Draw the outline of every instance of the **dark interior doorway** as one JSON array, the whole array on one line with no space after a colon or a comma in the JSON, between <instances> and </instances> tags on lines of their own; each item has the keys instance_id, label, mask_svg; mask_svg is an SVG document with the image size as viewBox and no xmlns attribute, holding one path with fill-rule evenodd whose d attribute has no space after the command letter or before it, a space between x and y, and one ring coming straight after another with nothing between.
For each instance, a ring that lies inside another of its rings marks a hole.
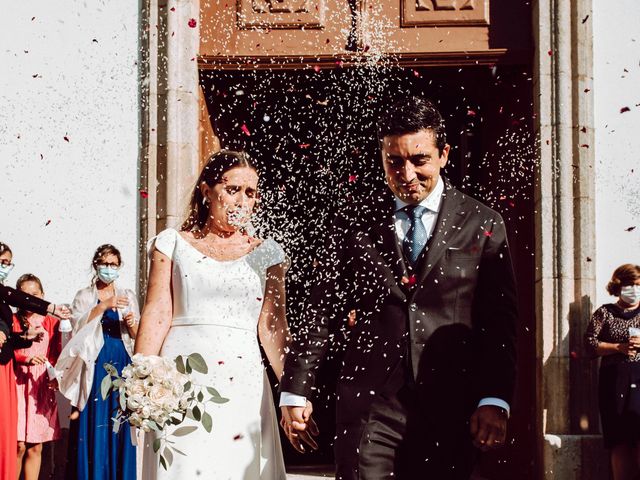
<instances>
[{"instance_id":1,"label":"dark interior doorway","mask_svg":"<svg viewBox=\"0 0 640 480\"><path fill-rule=\"evenodd\" d=\"M244 149L260 164L262 207L258 225L261 235L275 237L283 246L293 261L287 279L288 319L294 334L300 313L311 286L313 260L324 239L337 208L351 198L371 195L372 191L385 188L375 133L375 120L388 102L405 95L416 94L426 96L436 102L445 117L448 141L453 146L445 173L454 185L499 211L506 219L519 288L521 319L518 344L519 376L507 447L480 459L478 473L488 479L536 478L536 403L534 288L534 175L536 152L533 136L532 74L528 68L520 65L428 68L413 69L388 65L364 66L354 68L238 71L212 70L201 72L201 81L214 129L224 148ZM333 391L340 360L338 353L326 361L319 376L318 394L314 402L316 418L322 431L320 452L300 456L284 442L287 465L332 464ZM337 353L343 336L337 332L335 341ZM337 331L344 319L338 319Z\"/></svg>"}]
</instances>

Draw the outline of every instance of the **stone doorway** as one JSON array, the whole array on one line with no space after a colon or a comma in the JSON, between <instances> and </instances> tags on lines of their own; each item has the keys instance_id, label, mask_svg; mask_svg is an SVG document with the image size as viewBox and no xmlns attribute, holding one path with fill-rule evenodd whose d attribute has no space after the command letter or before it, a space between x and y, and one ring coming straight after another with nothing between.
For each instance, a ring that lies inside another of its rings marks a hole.
<instances>
[{"instance_id":1,"label":"stone doorway","mask_svg":"<svg viewBox=\"0 0 640 480\"><path fill-rule=\"evenodd\" d=\"M261 230L283 243L293 262L288 277L288 317L293 330L309 288L313 259L337 209L343 203L385 187L381 172L374 126L378 113L388 99L410 94L424 95L437 102L446 119L448 140L453 147L446 173L455 185L501 212L507 223L519 288L521 317L519 329L519 378L507 448L480 459L478 475L487 479L537 478L536 373L535 367L536 349L534 302L534 174L537 153L533 135L532 75L528 68L520 65L412 68L389 65L336 66L329 69L310 68L275 71L261 70L200 70L200 81L213 129L222 148L245 149L260 164L263 202ZM323 427L320 452L302 457L289 449L285 452L288 466L332 463L333 390L340 359L338 353L323 366L319 396L316 400L316 416Z\"/></svg>"}]
</instances>

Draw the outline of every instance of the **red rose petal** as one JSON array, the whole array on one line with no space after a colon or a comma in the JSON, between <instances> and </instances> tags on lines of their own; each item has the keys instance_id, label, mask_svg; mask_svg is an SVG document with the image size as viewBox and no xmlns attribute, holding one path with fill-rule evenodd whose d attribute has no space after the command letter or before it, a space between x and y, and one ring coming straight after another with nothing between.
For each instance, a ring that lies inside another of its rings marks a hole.
<instances>
[{"instance_id":1,"label":"red rose petal","mask_svg":"<svg viewBox=\"0 0 640 480\"><path fill-rule=\"evenodd\" d=\"M304 144L299 144L299 147L303 149L305 149L311 146L310 145L309 143L302 143Z\"/></svg>"},{"instance_id":2,"label":"red rose petal","mask_svg":"<svg viewBox=\"0 0 640 480\"><path fill-rule=\"evenodd\" d=\"M488 237L492 237L493 233L489 231L485 231L483 232L484 236Z\"/></svg>"},{"instance_id":3,"label":"red rose petal","mask_svg":"<svg viewBox=\"0 0 640 480\"><path fill-rule=\"evenodd\" d=\"M625 113L630 111L630 108L626 106L620 109L620 114Z\"/></svg>"},{"instance_id":4,"label":"red rose petal","mask_svg":"<svg viewBox=\"0 0 640 480\"><path fill-rule=\"evenodd\" d=\"M192 18L188 21L188 26L191 28L195 28L197 26L197 22L196 19Z\"/></svg>"},{"instance_id":5,"label":"red rose petal","mask_svg":"<svg viewBox=\"0 0 640 480\"><path fill-rule=\"evenodd\" d=\"M629 232L633 231L636 227L637 226L632 226L625 229L628 233Z\"/></svg>"},{"instance_id":6,"label":"red rose petal","mask_svg":"<svg viewBox=\"0 0 640 480\"><path fill-rule=\"evenodd\" d=\"M220 360L216 363L218 363L218 365L224 365L224 361Z\"/></svg>"},{"instance_id":7,"label":"red rose petal","mask_svg":"<svg viewBox=\"0 0 640 480\"><path fill-rule=\"evenodd\" d=\"M357 175L349 175L349 177L348 181L351 183L352 183L356 182L357 178Z\"/></svg>"},{"instance_id":8,"label":"red rose petal","mask_svg":"<svg viewBox=\"0 0 640 480\"><path fill-rule=\"evenodd\" d=\"M69 138L66 136L63 137L64 141L69 142L70 142Z\"/></svg>"},{"instance_id":9,"label":"red rose petal","mask_svg":"<svg viewBox=\"0 0 640 480\"><path fill-rule=\"evenodd\" d=\"M49 220L46 221L45 226L48 226L51 222L50 218Z\"/></svg>"},{"instance_id":10,"label":"red rose petal","mask_svg":"<svg viewBox=\"0 0 640 480\"><path fill-rule=\"evenodd\" d=\"M239 440L243 438L243 435L242 434L238 434L234 436L233 439L235 441Z\"/></svg>"},{"instance_id":11,"label":"red rose petal","mask_svg":"<svg viewBox=\"0 0 640 480\"><path fill-rule=\"evenodd\" d=\"M145 199L148 198L148 192L142 189L140 191L139 189L140 196Z\"/></svg>"},{"instance_id":12,"label":"red rose petal","mask_svg":"<svg viewBox=\"0 0 640 480\"><path fill-rule=\"evenodd\" d=\"M256 297L256 300L260 302L262 301L262 298L260 297Z\"/></svg>"},{"instance_id":13,"label":"red rose petal","mask_svg":"<svg viewBox=\"0 0 640 480\"><path fill-rule=\"evenodd\" d=\"M241 127L241 129L245 135L250 136L251 136L251 133L245 123Z\"/></svg>"},{"instance_id":14,"label":"red rose petal","mask_svg":"<svg viewBox=\"0 0 640 480\"><path fill-rule=\"evenodd\" d=\"M316 73L319 72L320 72L321 69L320 66L317 65L313 67L313 68Z\"/></svg>"}]
</instances>

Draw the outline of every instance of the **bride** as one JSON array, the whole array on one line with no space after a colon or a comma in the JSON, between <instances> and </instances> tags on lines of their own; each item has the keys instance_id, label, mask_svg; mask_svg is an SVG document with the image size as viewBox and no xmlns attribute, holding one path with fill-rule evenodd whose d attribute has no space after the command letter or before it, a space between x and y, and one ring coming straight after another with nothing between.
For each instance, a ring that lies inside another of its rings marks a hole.
<instances>
[{"instance_id":1,"label":"bride","mask_svg":"<svg viewBox=\"0 0 640 480\"><path fill-rule=\"evenodd\" d=\"M257 199L258 173L246 154L224 150L213 155L202 171L193 191L189 215L179 232L173 229L164 230L149 242L150 268L147 296L135 345L135 353L158 355L173 359L178 355L201 354L208 364L208 375L193 373L195 383L215 387L230 402L222 404L207 403L207 409L213 418L213 430L209 434L201 427L190 435L171 438L174 447L185 455L175 454L167 472L159 465L158 456L153 451L153 433L145 436L143 475L144 480L186 479L247 480L284 480L286 476L278 432L278 426L269 383L263 366L258 339L278 379L282 376L284 355L288 337L288 328L285 317L285 282L286 256L281 246L272 239L261 240L248 233L249 220Z\"/></svg>"}]
</instances>

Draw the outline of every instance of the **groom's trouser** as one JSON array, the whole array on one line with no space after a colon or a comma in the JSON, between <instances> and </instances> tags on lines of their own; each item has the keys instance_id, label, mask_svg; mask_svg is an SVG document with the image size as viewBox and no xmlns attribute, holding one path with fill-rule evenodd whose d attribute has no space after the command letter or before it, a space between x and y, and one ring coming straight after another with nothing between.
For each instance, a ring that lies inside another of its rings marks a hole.
<instances>
[{"instance_id":1,"label":"groom's trouser","mask_svg":"<svg viewBox=\"0 0 640 480\"><path fill-rule=\"evenodd\" d=\"M335 450L336 468L336 480L467 480L471 473L473 461L473 449L466 419L443 425L428 419L438 418L438 412L430 412L426 415L424 402L420 402L415 387L408 374L406 366L403 362L392 375L384 391L376 396L367 419L359 424L337 424Z\"/></svg>"}]
</instances>

